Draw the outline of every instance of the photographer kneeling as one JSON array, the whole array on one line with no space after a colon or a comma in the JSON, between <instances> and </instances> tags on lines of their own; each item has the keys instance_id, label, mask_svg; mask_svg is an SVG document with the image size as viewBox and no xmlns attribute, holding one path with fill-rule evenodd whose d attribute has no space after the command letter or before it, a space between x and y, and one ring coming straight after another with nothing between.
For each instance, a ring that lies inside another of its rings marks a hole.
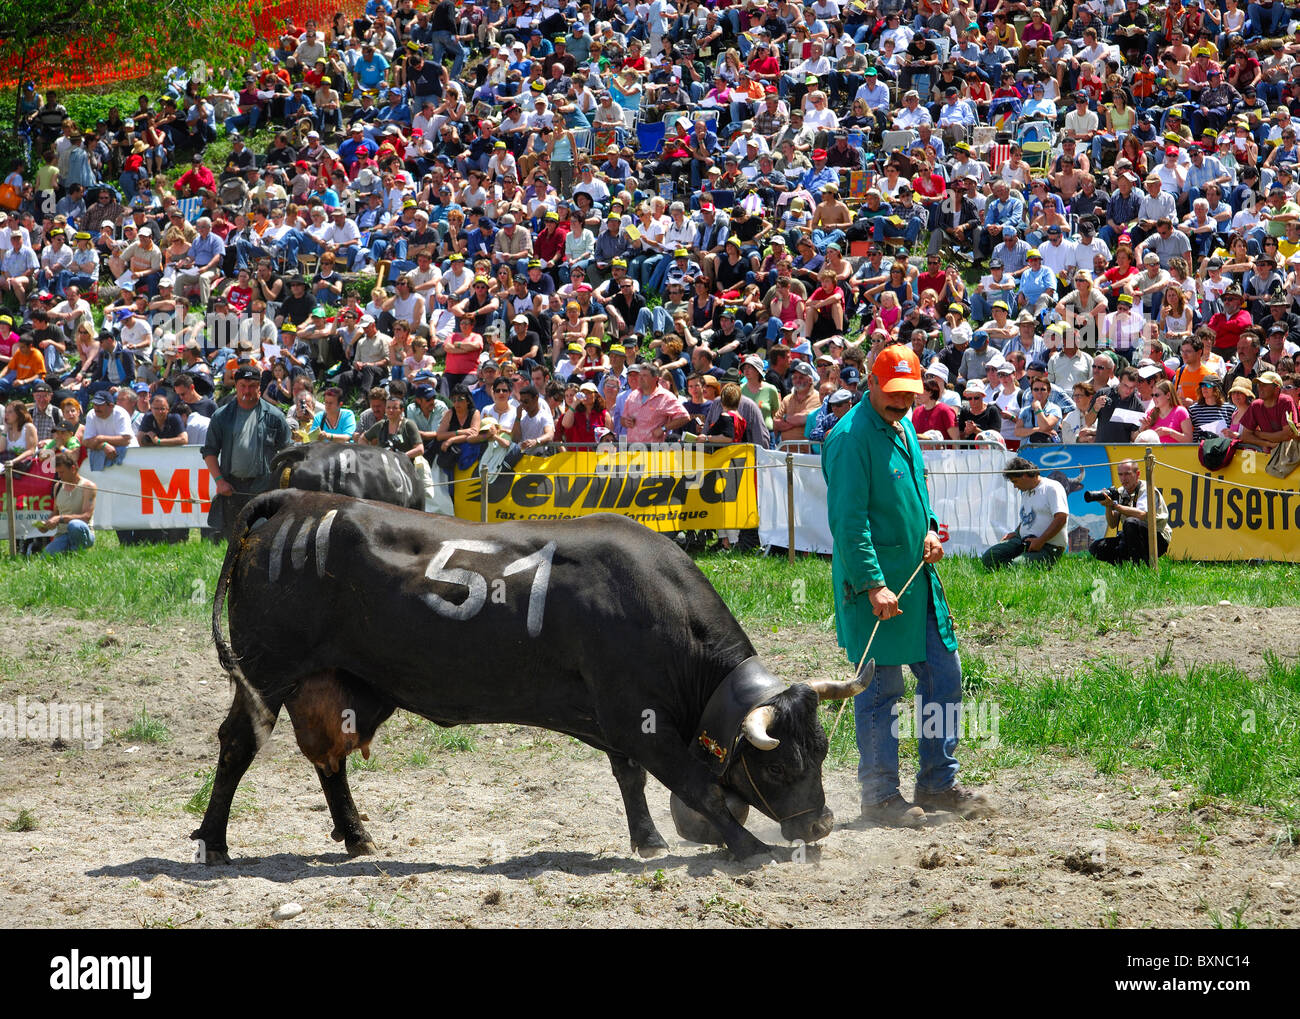
<instances>
[{"instance_id":1,"label":"photographer kneeling","mask_svg":"<svg viewBox=\"0 0 1300 1019\"><path fill-rule=\"evenodd\" d=\"M1148 558L1148 507L1145 481L1140 480L1138 468L1133 460L1125 460L1117 466L1121 488L1085 493L1085 500L1102 502L1105 506L1108 528L1118 528L1118 534L1092 542L1088 550L1094 558L1108 563L1145 562ZM1156 492L1157 556L1166 555L1171 537L1167 506L1158 488Z\"/></svg>"}]
</instances>

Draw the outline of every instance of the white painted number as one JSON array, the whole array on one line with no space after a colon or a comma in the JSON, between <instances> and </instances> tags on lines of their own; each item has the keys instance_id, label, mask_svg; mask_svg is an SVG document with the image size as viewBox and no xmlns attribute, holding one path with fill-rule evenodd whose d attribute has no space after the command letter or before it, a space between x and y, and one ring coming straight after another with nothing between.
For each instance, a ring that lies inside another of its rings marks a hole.
<instances>
[{"instance_id":1,"label":"white painted number","mask_svg":"<svg viewBox=\"0 0 1300 1019\"><path fill-rule=\"evenodd\" d=\"M422 596L428 605L442 616L458 621L465 621L475 616L482 609L487 597L487 582L482 575L463 569L446 569L447 562L458 551L494 554L500 550L500 546L491 542L468 540L444 542L424 573L429 580L466 587L468 595L460 605L453 603L432 592L427 592Z\"/></svg>"},{"instance_id":2,"label":"white painted number","mask_svg":"<svg viewBox=\"0 0 1300 1019\"><path fill-rule=\"evenodd\" d=\"M552 540L536 552L509 565L502 573L505 578L534 567L536 571L530 592L527 623L528 635L536 638L541 632L543 615L555 544Z\"/></svg>"},{"instance_id":3,"label":"white painted number","mask_svg":"<svg viewBox=\"0 0 1300 1019\"><path fill-rule=\"evenodd\" d=\"M425 592L422 597L426 604L441 616L457 621L466 621L477 615L488 600L488 580L481 574L466 569L446 567L449 561L457 551L487 555L499 553L502 547L493 542L470 540L444 542L429 563L424 575L431 581L465 587L467 597L458 605L433 592ZM537 637L541 632L555 542L549 542L534 553L510 563L502 572L501 578L535 569L528 600L527 631L530 637ZM492 582L494 593L500 589L502 578Z\"/></svg>"}]
</instances>

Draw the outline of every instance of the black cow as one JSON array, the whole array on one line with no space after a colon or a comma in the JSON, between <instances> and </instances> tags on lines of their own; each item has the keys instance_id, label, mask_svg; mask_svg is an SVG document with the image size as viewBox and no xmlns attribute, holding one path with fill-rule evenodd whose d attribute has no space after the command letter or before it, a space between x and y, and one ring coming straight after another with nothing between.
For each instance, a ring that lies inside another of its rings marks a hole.
<instances>
[{"instance_id":1,"label":"black cow","mask_svg":"<svg viewBox=\"0 0 1300 1019\"><path fill-rule=\"evenodd\" d=\"M366 756L377 727L399 706L444 726L473 723L519 723L563 732L608 754L625 802L633 849L645 858L667 851L647 809L643 784L648 770L699 817L697 842L713 833L740 859L767 850L727 809L749 804L780 823L784 837L815 842L833 829L820 778L828 741L818 719L818 699L840 699L862 691L866 679L785 684L763 668L748 638L713 587L673 541L621 516L600 515L565 521L485 525L326 494L289 490L260 494L241 513L219 577L212 627L220 662L235 682L235 699L219 734L221 747L210 803L196 838L210 862L228 862L227 822L234 791L283 704L289 712L301 750L316 767L335 825L333 835L353 856L375 851L348 790L346 756L356 749ZM228 591L230 645L220 631Z\"/></svg>"},{"instance_id":2,"label":"black cow","mask_svg":"<svg viewBox=\"0 0 1300 1019\"><path fill-rule=\"evenodd\" d=\"M424 495L410 458L400 452L375 446L329 442L317 442L286 448L277 454L271 465L271 475L278 487L337 493L361 499L369 499L415 509L424 509Z\"/></svg>"}]
</instances>

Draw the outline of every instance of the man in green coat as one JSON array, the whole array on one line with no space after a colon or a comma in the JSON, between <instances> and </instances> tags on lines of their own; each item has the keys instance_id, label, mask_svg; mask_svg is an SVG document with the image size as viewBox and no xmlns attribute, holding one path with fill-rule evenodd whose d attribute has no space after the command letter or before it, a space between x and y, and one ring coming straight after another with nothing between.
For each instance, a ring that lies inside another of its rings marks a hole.
<instances>
[{"instance_id":1,"label":"man in green coat","mask_svg":"<svg viewBox=\"0 0 1300 1019\"><path fill-rule=\"evenodd\" d=\"M835 549L832 569L838 640L855 666L869 643L876 668L873 684L854 699L863 820L891 826L920 827L926 823L925 810L942 810L970 818L990 811L987 798L956 785L958 717L962 698L961 668L951 615L933 564L943 557L937 522L930 508L922 454L909 416L916 393L922 392L922 368L909 346L895 344L880 351L868 376L868 393L827 436L821 461L828 488L828 515ZM904 692L902 666L907 664L915 674L921 711L915 723L919 754L915 806L904 799L899 786L897 702ZM905 592L901 590L923 559L925 564Z\"/></svg>"}]
</instances>

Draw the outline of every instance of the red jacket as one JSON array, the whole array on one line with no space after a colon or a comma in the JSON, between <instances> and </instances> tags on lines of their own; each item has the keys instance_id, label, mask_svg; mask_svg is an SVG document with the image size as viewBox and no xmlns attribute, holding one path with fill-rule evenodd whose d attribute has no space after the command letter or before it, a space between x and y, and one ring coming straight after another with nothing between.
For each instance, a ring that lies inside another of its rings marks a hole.
<instances>
[{"instance_id":1,"label":"red jacket","mask_svg":"<svg viewBox=\"0 0 1300 1019\"><path fill-rule=\"evenodd\" d=\"M200 190L215 191L216 187L215 177L209 168L203 165L197 168L192 168L179 178L176 185L176 189L190 195L197 194Z\"/></svg>"},{"instance_id":2,"label":"red jacket","mask_svg":"<svg viewBox=\"0 0 1300 1019\"><path fill-rule=\"evenodd\" d=\"M1229 319L1221 312L1212 316L1208 323L1209 328L1215 333L1214 349L1216 353L1231 352L1235 355L1237 343L1243 331L1253 327L1253 321L1248 311L1244 307Z\"/></svg>"}]
</instances>

